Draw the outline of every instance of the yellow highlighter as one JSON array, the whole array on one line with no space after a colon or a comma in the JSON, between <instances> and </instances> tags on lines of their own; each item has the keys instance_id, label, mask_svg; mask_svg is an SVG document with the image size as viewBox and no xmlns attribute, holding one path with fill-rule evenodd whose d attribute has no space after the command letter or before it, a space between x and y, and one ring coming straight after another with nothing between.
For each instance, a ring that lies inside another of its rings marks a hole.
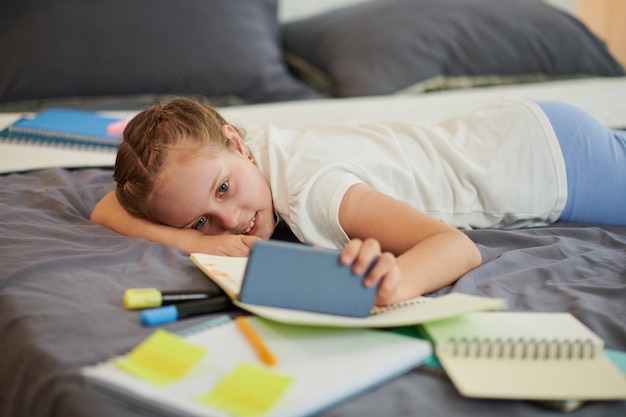
<instances>
[{"instance_id":1,"label":"yellow highlighter","mask_svg":"<svg viewBox=\"0 0 626 417\"><path fill-rule=\"evenodd\" d=\"M209 290L190 290L168 291L161 291L155 288L130 288L125 291L123 300L124 306L128 309L136 309L151 308L191 301L201 300L216 297L225 295L219 289Z\"/></svg>"}]
</instances>

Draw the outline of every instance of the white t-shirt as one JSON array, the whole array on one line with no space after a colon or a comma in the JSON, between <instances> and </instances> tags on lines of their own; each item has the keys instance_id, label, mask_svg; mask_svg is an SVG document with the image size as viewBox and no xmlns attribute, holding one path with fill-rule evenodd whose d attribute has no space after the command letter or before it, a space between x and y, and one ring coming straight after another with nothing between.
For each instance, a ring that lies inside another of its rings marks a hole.
<instances>
[{"instance_id":1,"label":"white t-shirt","mask_svg":"<svg viewBox=\"0 0 626 417\"><path fill-rule=\"evenodd\" d=\"M339 206L346 190L354 184L362 183L406 203L450 225L460 228L514 228L546 225L555 222L564 207L567 195L565 164L556 136L546 116L533 101L506 101L430 125L401 121L361 124L315 124L296 129L285 129L269 126L250 132L247 143L259 166L269 182L273 195L275 209L300 241L325 247L342 248L349 240L338 221Z\"/></svg>"}]
</instances>

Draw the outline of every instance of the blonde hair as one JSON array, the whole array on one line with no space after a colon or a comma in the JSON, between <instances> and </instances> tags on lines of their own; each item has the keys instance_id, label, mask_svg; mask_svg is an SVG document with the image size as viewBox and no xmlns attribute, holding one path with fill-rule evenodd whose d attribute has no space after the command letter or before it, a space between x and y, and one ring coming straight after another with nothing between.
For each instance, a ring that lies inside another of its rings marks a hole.
<instances>
[{"instance_id":1,"label":"blonde hair","mask_svg":"<svg viewBox=\"0 0 626 417\"><path fill-rule=\"evenodd\" d=\"M141 112L132 119L125 128L122 141L118 149L113 176L116 182L116 196L122 207L132 215L156 221L150 213L149 205L160 177L165 174L165 162L173 150L180 151L186 155L192 155L202 148L212 146L218 149L233 149L233 143L223 135L221 129L227 122L214 108L202 104L195 100L186 98L177 98L164 105L154 105Z\"/></svg>"}]
</instances>

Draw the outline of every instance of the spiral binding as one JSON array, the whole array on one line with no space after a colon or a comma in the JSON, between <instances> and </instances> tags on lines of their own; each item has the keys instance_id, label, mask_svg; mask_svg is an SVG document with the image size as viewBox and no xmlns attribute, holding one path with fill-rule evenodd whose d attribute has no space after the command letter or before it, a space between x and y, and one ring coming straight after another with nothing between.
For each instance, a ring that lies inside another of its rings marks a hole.
<instances>
[{"instance_id":1,"label":"spiral binding","mask_svg":"<svg viewBox=\"0 0 626 417\"><path fill-rule=\"evenodd\" d=\"M432 301L432 298L420 296L415 298L404 301L399 302L384 306L374 306L370 313L372 315L379 314L405 307L413 305L422 304L427 302Z\"/></svg>"},{"instance_id":2,"label":"spiral binding","mask_svg":"<svg viewBox=\"0 0 626 417\"><path fill-rule=\"evenodd\" d=\"M590 359L599 354L600 348L590 339L563 340L542 338L541 339L507 338L486 339L461 337L461 338L450 338L443 348L447 353L457 357L503 359L553 360L584 359Z\"/></svg>"},{"instance_id":3,"label":"spiral binding","mask_svg":"<svg viewBox=\"0 0 626 417\"><path fill-rule=\"evenodd\" d=\"M0 133L0 143L14 144L19 145L38 146L51 147L65 149L70 149L90 151L112 152L113 153L117 151L118 144L110 144L65 140L58 138L47 138L43 136L39 137L35 136L30 137L25 135L24 136L12 135L4 131Z\"/></svg>"},{"instance_id":4,"label":"spiral binding","mask_svg":"<svg viewBox=\"0 0 626 417\"><path fill-rule=\"evenodd\" d=\"M231 317L227 315L222 315L215 318L211 319L205 321L190 327L181 330L176 332L179 336L186 337L191 335L205 330L211 328L224 324L228 323L232 321Z\"/></svg>"}]
</instances>

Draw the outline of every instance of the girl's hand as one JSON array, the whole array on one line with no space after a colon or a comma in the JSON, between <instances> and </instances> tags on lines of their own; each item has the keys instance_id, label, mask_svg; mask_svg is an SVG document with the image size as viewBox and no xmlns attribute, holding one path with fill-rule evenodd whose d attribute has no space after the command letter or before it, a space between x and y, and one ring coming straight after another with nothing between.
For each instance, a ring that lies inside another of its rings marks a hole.
<instances>
[{"instance_id":1,"label":"girl's hand","mask_svg":"<svg viewBox=\"0 0 626 417\"><path fill-rule=\"evenodd\" d=\"M356 239L351 240L343 249L340 256L341 262L345 265L352 265L353 272L358 275L365 273L372 262L375 262L365 277L363 282L366 287L374 287L379 281L380 283L375 301L375 305L386 305L396 301L399 297L400 270L397 265L395 256L389 252L381 253L381 247L378 241L371 238L364 239L366 240Z\"/></svg>"},{"instance_id":2,"label":"girl's hand","mask_svg":"<svg viewBox=\"0 0 626 417\"><path fill-rule=\"evenodd\" d=\"M187 252L196 251L215 255L228 256L245 257L249 256L250 250L253 244L262 239L256 236L236 235L202 235L200 234L196 236L196 240L193 245L193 250L187 250Z\"/></svg>"}]
</instances>

